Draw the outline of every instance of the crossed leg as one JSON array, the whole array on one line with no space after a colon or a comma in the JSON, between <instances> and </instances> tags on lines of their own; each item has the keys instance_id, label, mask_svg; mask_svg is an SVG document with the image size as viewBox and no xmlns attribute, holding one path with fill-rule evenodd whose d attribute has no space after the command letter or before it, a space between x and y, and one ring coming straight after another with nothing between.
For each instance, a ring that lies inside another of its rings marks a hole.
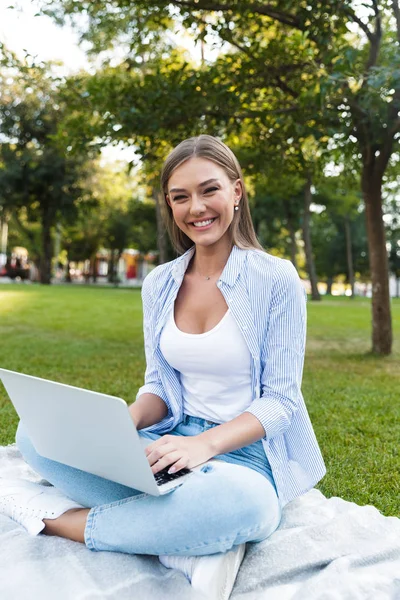
<instances>
[{"instance_id":1,"label":"crossed leg","mask_svg":"<svg viewBox=\"0 0 400 600\"><path fill-rule=\"evenodd\" d=\"M219 461L208 463L190 477L185 484L170 493L160 497L155 497L47 459L38 455L21 427L17 435L17 443L28 464L62 492L87 508L68 511L55 520L45 520L45 533L63 537L84 543L92 550L105 550L137 554L197 556L227 551L234 546L250 541L261 541L270 535L278 526L281 514L275 489L268 479L250 468Z\"/></svg>"}]
</instances>

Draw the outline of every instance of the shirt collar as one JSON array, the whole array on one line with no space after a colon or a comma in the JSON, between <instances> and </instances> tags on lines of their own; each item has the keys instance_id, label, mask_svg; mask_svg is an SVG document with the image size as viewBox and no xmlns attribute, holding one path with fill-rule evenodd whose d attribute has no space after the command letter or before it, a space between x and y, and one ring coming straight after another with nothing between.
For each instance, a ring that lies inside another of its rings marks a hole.
<instances>
[{"instance_id":1,"label":"shirt collar","mask_svg":"<svg viewBox=\"0 0 400 600\"><path fill-rule=\"evenodd\" d=\"M241 249L234 245L228 259L228 260L220 277L220 280L230 286L234 285L239 275L246 256L246 250ZM176 260L171 272L172 276L179 285L181 284L185 273L190 261L192 258L195 251L195 246L193 246Z\"/></svg>"}]
</instances>

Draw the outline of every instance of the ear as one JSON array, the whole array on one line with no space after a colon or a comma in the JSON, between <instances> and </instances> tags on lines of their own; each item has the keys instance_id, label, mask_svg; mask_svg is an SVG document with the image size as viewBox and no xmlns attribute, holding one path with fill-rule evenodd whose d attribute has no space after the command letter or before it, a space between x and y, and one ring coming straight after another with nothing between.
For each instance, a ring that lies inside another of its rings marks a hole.
<instances>
[{"instance_id":1,"label":"ear","mask_svg":"<svg viewBox=\"0 0 400 600\"><path fill-rule=\"evenodd\" d=\"M171 202L168 195L166 193L165 195L165 199L168 205L171 207Z\"/></svg>"},{"instance_id":2,"label":"ear","mask_svg":"<svg viewBox=\"0 0 400 600\"><path fill-rule=\"evenodd\" d=\"M243 195L243 190L242 183L240 179L237 179L234 184L234 195L235 201L238 205Z\"/></svg>"}]
</instances>

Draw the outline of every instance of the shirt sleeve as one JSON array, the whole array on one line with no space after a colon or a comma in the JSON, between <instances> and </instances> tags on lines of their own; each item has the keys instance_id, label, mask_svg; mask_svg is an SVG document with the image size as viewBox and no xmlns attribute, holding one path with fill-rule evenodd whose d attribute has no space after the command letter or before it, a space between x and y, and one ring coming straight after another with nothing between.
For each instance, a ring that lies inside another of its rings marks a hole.
<instances>
[{"instance_id":1,"label":"shirt sleeve","mask_svg":"<svg viewBox=\"0 0 400 600\"><path fill-rule=\"evenodd\" d=\"M144 345L146 361L145 380L144 384L139 390L136 396L136 400L141 394L150 393L157 395L164 401L168 408L168 414L172 411L160 377L155 358L155 328L156 320L153 311L154 303L153 298L151 277L147 276L144 281L142 287L143 321Z\"/></svg>"},{"instance_id":2,"label":"shirt sleeve","mask_svg":"<svg viewBox=\"0 0 400 600\"><path fill-rule=\"evenodd\" d=\"M245 412L249 412L256 416L264 428L266 438L272 438L283 433L289 428L292 418L298 407L298 403L302 400L301 387L304 359L306 331L306 293L295 268L290 261L282 261L275 274L269 310L267 331L261 352L261 385L260 398L254 400Z\"/></svg>"}]
</instances>

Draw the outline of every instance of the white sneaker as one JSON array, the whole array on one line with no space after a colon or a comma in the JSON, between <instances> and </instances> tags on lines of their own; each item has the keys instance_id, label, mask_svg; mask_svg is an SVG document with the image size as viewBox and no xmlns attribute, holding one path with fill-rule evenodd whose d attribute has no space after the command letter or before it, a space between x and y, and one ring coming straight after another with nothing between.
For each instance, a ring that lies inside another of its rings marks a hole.
<instances>
[{"instance_id":1,"label":"white sneaker","mask_svg":"<svg viewBox=\"0 0 400 600\"><path fill-rule=\"evenodd\" d=\"M83 506L66 497L63 493L53 487L38 484L21 479L10 479L0 478L0 514L7 516L23 526L31 535L37 535L44 529L45 525L42 519L55 519L67 511L74 508L83 508Z\"/></svg>"},{"instance_id":2,"label":"white sneaker","mask_svg":"<svg viewBox=\"0 0 400 600\"><path fill-rule=\"evenodd\" d=\"M236 546L226 553L220 553L211 555L187 557L185 556L170 556L164 555L158 557L160 561L166 568L173 568L182 572L191 583L192 587L203 594L209 600L228 600L232 590L241 564L244 557L246 544Z\"/></svg>"}]
</instances>

